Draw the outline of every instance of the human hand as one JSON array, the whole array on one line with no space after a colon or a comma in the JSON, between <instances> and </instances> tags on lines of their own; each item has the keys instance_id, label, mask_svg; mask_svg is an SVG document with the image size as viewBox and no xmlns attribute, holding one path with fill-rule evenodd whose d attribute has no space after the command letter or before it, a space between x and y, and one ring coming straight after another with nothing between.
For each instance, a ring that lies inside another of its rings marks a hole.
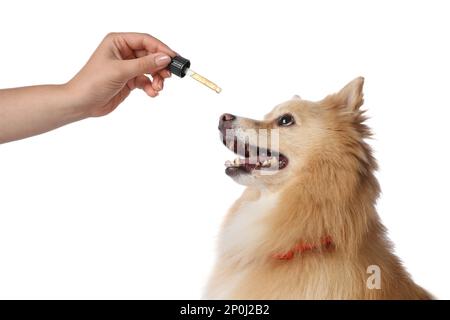
<instances>
[{"instance_id":1,"label":"human hand","mask_svg":"<svg viewBox=\"0 0 450 320\"><path fill-rule=\"evenodd\" d=\"M86 64L76 76L65 85L76 106L78 112L88 117L93 116L103 116L114 110L120 103L124 101L133 89L138 88L143 90L151 97L156 97L163 88L165 79L172 75L166 68L176 53L159 40L147 34L137 33L111 33L106 36ZM151 75L151 79L146 75Z\"/></svg>"}]
</instances>

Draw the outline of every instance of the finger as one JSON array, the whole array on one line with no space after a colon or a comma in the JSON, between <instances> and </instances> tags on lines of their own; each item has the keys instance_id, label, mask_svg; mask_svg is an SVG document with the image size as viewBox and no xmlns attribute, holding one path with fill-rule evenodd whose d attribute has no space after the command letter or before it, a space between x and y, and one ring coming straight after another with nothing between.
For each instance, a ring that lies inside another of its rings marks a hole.
<instances>
[{"instance_id":1,"label":"finger","mask_svg":"<svg viewBox=\"0 0 450 320\"><path fill-rule=\"evenodd\" d=\"M154 37L148 34L142 33L119 33L117 35L126 41L129 47L133 50L146 50L153 53L158 52L162 52L172 57L176 56L176 53L165 44L161 41Z\"/></svg>"},{"instance_id":2,"label":"finger","mask_svg":"<svg viewBox=\"0 0 450 320\"><path fill-rule=\"evenodd\" d=\"M150 84L146 84L143 88L143 89L147 94L147 95L151 97L155 97L158 96L158 92L157 91L153 89L151 82Z\"/></svg>"},{"instance_id":3,"label":"finger","mask_svg":"<svg viewBox=\"0 0 450 320\"><path fill-rule=\"evenodd\" d=\"M125 60L121 61L122 71L125 77L129 78L133 78L139 75L146 74L155 74L160 71L167 67L171 60L170 56L163 53L157 53L155 54L150 54L146 56L139 58L129 60Z\"/></svg>"},{"instance_id":4,"label":"finger","mask_svg":"<svg viewBox=\"0 0 450 320\"><path fill-rule=\"evenodd\" d=\"M164 79L171 77L171 73L168 69L164 69L158 72L160 76ZM135 50L134 52L134 56L138 58L145 56L149 54L146 50Z\"/></svg>"},{"instance_id":5,"label":"finger","mask_svg":"<svg viewBox=\"0 0 450 320\"><path fill-rule=\"evenodd\" d=\"M154 89L152 85L152 81L146 76L145 75L141 75L133 79L134 81L134 88L138 88L144 90L142 91L146 92L148 96L155 97L158 95L158 91Z\"/></svg>"},{"instance_id":6,"label":"finger","mask_svg":"<svg viewBox=\"0 0 450 320\"><path fill-rule=\"evenodd\" d=\"M142 89L146 86L144 85L150 84L151 86L151 81L148 77L144 75L141 75L129 80L127 83L127 85L130 90L130 91L135 89L136 88Z\"/></svg>"},{"instance_id":7,"label":"finger","mask_svg":"<svg viewBox=\"0 0 450 320\"><path fill-rule=\"evenodd\" d=\"M135 51L131 49L126 40L121 37L117 34L111 34L107 35L104 41L108 44L107 49L107 54L110 55L111 53L111 49L112 47L112 52L116 58L118 58L122 60L125 59L132 59L136 58Z\"/></svg>"},{"instance_id":8,"label":"finger","mask_svg":"<svg viewBox=\"0 0 450 320\"><path fill-rule=\"evenodd\" d=\"M152 83L150 79L147 76L143 75L142 75L135 78L135 88L144 89L146 85L152 85Z\"/></svg>"},{"instance_id":9,"label":"finger","mask_svg":"<svg viewBox=\"0 0 450 320\"><path fill-rule=\"evenodd\" d=\"M169 78L171 77L171 73L168 69L164 69L160 71L159 74L163 79Z\"/></svg>"},{"instance_id":10,"label":"finger","mask_svg":"<svg viewBox=\"0 0 450 320\"><path fill-rule=\"evenodd\" d=\"M152 84L153 89L157 91L161 91L163 88L163 79L159 74L155 74L153 77Z\"/></svg>"},{"instance_id":11,"label":"finger","mask_svg":"<svg viewBox=\"0 0 450 320\"><path fill-rule=\"evenodd\" d=\"M151 52L146 51L148 50L134 50L134 55L138 58L145 56L151 53Z\"/></svg>"},{"instance_id":12,"label":"finger","mask_svg":"<svg viewBox=\"0 0 450 320\"><path fill-rule=\"evenodd\" d=\"M164 69L158 72L158 74L164 79L171 77L171 73L168 69ZM138 58L143 57L149 54L146 50L135 50L134 52L134 56Z\"/></svg>"},{"instance_id":13,"label":"finger","mask_svg":"<svg viewBox=\"0 0 450 320\"><path fill-rule=\"evenodd\" d=\"M164 79L171 77L171 73L167 68L158 72L159 75ZM146 50L137 50L135 51L134 52L134 56L139 58L145 56L149 54Z\"/></svg>"},{"instance_id":14,"label":"finger","mask_svg":"<svg viewBox=\"0 0 450 320\"><path fill-rule=\"evenodd\" d=\"M135 78L128 80L126 84L126 85L129 89L130 91L135 89L136 88L135 81L136 78Z\"/></svg>"}]
</instances>

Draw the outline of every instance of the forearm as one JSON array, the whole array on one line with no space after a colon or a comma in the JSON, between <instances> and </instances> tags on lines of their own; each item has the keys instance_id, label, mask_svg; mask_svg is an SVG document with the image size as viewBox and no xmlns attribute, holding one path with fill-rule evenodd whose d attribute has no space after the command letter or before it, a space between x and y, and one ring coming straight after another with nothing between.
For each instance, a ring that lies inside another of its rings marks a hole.
<instances>
[{"instance_id":1,"label":"forearm","mask_svg":"<svg viewBox=\"0 0 450 320\"><path fill-rule=\"evenodd\" d=\"M35 86L0 90L0 143L3 143L28 137L49 131L75 121L82 119L86 117L83 113L78 111L75 101L71 97L66 85L42 85Z\"/></svg>"}]
</instances>

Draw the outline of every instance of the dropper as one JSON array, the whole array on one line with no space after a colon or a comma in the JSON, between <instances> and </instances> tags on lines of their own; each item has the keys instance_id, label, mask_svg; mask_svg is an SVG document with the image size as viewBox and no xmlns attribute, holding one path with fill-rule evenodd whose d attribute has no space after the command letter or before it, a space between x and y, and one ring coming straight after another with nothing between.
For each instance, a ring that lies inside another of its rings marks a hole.
<instances>
[{"instance_id":1,"label":"dropper","mask_svg":"<svg viewBox=\"0 0 450 320\"><path fill-rule=\"evenodd\" d=\"M174 74L181 78L182 78L188 75L192 78L197 81L218 93L219 93L223 90L220 87L211 81L190 69L190 64L191 64L189 60L185 58L180 56L175 56L172 60L169 66L169 71Z\"/></svg>"}]
</instances>

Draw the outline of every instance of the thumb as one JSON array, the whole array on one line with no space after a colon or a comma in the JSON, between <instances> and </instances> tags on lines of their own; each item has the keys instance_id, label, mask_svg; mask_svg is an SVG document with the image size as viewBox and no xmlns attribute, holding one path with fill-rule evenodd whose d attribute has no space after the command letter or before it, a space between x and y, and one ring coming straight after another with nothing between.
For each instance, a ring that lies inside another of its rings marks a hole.
<instances>
[{"instance_id":1,"label":"thumb","mask_svg":"<svg viewBox=\"0 0 450 320\"><path fill-rule=\"evenodd\" d=\"M125 68L125 72L129 78L138 76L146 73L149 74L153 74L167 67L171 61L171 57L169 55L162 53L154 53L156 54L151 54L138 58L124 61Z\"/></svg>"}]
</instances>

